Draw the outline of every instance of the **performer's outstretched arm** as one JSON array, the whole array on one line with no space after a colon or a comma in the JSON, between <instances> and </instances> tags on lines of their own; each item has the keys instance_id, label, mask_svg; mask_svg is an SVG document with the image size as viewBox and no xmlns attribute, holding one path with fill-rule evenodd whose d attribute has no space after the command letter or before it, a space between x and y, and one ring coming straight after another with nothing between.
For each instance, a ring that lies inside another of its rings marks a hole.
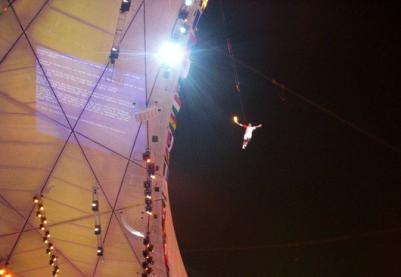
<instances>
[{"instance_id":1,"label":"performer's outstretched arm","mask_svg":"<svg viewBox=\"0 0 401 277\"><path fill-rule=\"evenodd\" d=\"M236 122L236 124L242 127L246 127L244 125L238 122Z\"/></svg>"},{"instance_id":2,"label":"performer's outstretched arm","mask_svg":"<svg viewBox=\"0 0 401 277\"><path fill-rule=\"evenodd\" d=\"M262 124L260 124L254 127L258 128L262 127Z\"/></svg>"}]
</instances>

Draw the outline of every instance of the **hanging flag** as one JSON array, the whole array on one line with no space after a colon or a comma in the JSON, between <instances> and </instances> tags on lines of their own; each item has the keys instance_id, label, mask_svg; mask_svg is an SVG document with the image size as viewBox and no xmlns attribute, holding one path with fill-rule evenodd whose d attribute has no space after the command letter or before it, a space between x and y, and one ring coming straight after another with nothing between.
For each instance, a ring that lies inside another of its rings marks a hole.
<instances>
[{"instance_id":1,"label":"hanging flag","mask_svg":"<svg viewBox=\"0 0 401 277\"><path fill-rule=\"evenodd\" d=\"M166 147L168 150L170 152L172 148L173 144L174 138L170 129L167 129Z\"/></svg>"},{"instance_id":2,"label":"hanging flag","mask_svg":"<svg viewBox=\"0 0 401 277\"><path fill-rule=\"evenodd\" d=\"M167 146L165 149L164 160L164 161L167 165L169 162L169 152Z\"/></svg>"},{"instance_id":3,"label":"hanging flag","mask_svg":"<svg viewBox=\"0 0 401 277\"><path fill-rule=\"evenodd\" d=\"M175 118L176 117L181 107L181 100L178 94L175 94L174 96L172 110L174 114Z\"/></svg>"},{"instance_id":4,"label":"hanging flag","mask_svg":"<svg viewBox=\"0 0 401 277\"><path fill-rule=\"evenodd\" d=\"M189 57L186 57L183 63L183 65L180 77L182 79L186 79L188 77L191 63Z\"/></svg>"},{"instance_id":5,"label":"hanging flag","mask_svg":"<svg viewBox=\"0 0 401 277\"><path fill-rule=\"evenodd\" d=\"M208 3L208 0L202 0L201 3L201 9L202 13L206 8Z\"/></svg>"},{"instance_id":6,"label":"hanging flag","mask_svg":"<svg viewBox=\"0 0 401 277\"><path fill-rule=\"evenodd\" d=\"M171 149L170 147L172 143L172 134L169 128L167 128L167 135L165 148L164 159L165 163L168 164L169 162L169 153Z\"/></svg>"},{"instance_id":7,"label":"hanging flag","mask_svg":"<svg viewBox=\"0 0 401 277\"><path fill-rule=\"evenodd\" d=\"M172 133L175 131L176 127L176 118L174 114L172 113L170 114L169 125L170 129Z\"/></svg>"},{"instance_id":8,"label":"hanging flag","mask_svg":"<svg viewBox=\"0 0 401 277\"><path fill-rule=\"evenodd\" d=\"M199 21L201 14L201 13L198 9L195 14L195 16L192 27L194 31L197 31L197 25Z\"/></svg>"},{"instance_id":9,"label":"hanging flag","mask_svg":"<svg viewBox=\"0 0 401 277\"><path fill-rule=\"evenodd\" d=\"M189 35L188 45L191 47L193 47L197 42L197 40L195 32L193 28L190 28Z\"/></svg>"},{"instance_id":10,"label":"hanging flag","mask_svg":"<svg viewBox=\"0 0 401 277\"><path fill-rule=\"evenodd\" d=\"M167 133L165 149L164 158L165 163L168 164L169 162L169 153L171 150L173 146L174 139L173 134L176 128L176 117L181 107L181 100L178 94L174 94L172 108L172 112L170 113L169 124L169 128L167 129Z\"/></svg>"}]
</instances>

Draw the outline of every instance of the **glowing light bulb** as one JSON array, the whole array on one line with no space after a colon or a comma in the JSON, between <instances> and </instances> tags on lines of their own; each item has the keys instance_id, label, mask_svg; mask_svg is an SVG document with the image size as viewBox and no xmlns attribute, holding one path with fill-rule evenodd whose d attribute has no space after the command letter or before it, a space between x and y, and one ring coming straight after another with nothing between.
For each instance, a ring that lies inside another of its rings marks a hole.
<instances>
[{"instance_id":1,"label":"glowing light bulb","mask_svg":"<svg viewBox=\"0 0 401 277\"><path fill-rule=\"evenodd\" d=\"M179 29L180 33L185 34L187 32L187 28L183 26L179 27Z\"/></svg>"},{"instance_id":2,"label":"glowing light bulb","mask_svg":"<svg viewBox=\"0 0 401 277\"><path fill-rule=\"evenodd\" d=\"M175 68L181 65L184 59L185 52L184 50L179 44L171 42L172 41L167 41L162 44L160 50L159 48L158 57L159 59L163 65L173 68Z\"/></svg>"}]
</instances>

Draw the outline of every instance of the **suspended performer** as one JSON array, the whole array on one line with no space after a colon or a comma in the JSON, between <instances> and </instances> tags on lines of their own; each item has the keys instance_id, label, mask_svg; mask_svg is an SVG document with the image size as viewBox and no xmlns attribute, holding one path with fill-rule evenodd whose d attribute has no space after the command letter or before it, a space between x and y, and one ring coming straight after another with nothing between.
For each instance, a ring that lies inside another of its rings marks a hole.
<instances>
[{"instance_id":1,"label":"suspended performer","mask_svg":"<svg viewBox=\"0 0 401 277\"><path fill-rule=\"evenodd\" d=\"M262 127L262 124L261 124L254 126L253 127L251 123L248 123L248 125L239 123L238 118L237 116L234 116L233 119L236 124L245 129L245 133L244 133L242 149L245 149L252 137L252 132L256 129Z\"/></svg>"}]
</instances>

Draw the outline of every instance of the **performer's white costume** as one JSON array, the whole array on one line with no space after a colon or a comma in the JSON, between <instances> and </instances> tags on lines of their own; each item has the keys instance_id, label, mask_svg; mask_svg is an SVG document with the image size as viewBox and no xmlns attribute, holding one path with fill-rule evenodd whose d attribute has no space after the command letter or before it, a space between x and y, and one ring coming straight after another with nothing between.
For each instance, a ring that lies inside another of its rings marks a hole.
<instances>
[{"instance_id":1,"label":"performer's white costume","mask_svg":"<svg viewBox=\"0 0 401 277\"><path fill-rule=\"evenodd\" d=\"M245 149L250 140L251 140L253 131L258 128L262 127L262 124L260 124L256 126L252 126L252 124L250 123L247 125L239 123L237 117L234 117L234 121L235 123L243 128L245 128L244 138L243 142L242 149Z\"/></svg>"}]
</instances>

